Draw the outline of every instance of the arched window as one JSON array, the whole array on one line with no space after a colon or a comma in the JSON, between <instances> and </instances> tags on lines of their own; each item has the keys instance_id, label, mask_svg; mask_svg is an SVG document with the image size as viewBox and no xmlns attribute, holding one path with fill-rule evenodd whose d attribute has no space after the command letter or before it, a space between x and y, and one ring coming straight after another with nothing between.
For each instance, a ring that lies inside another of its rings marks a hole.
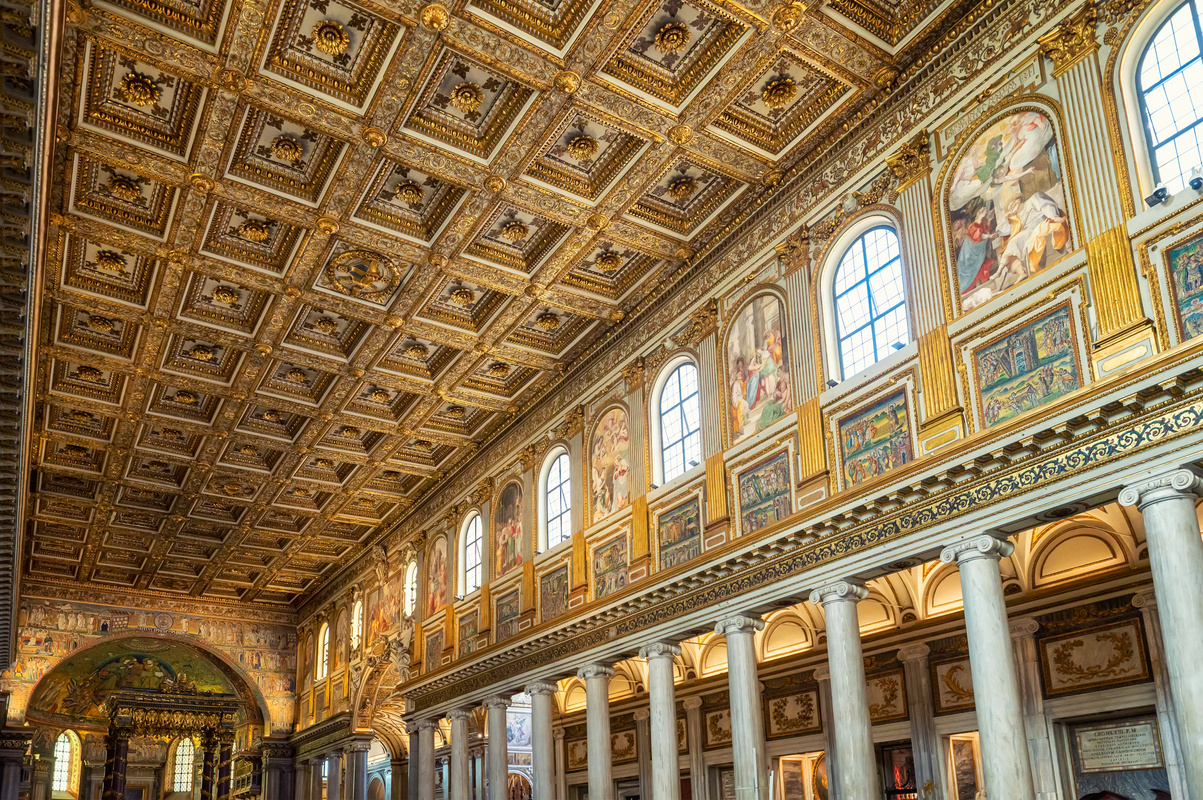
<instances>
[{"instance_id":1,"label":"arched window","mask_svg":"<svg viewBox=\"0 0 1203 800\"><path fill-rule=\"evenodd\" d=\"M700 405L698 371L693 361L683 361L670 372L660 391L658 408L659 412L659 430L660 462L663 482L671 481L699 464L701 459L700 428Z\"/></svg>"},{"instance_id":2,"label":"arched window","mask_svg":"<svg viewBox=\"0 0 1203 800\"><path fill-rule=\"evenodd\" d=\"M833 288L834 306L838 335L838 346L842 378L847 378L873 365L910 341L905 284L902 270L898 237L890 227L880 226L868 230L857 238L845 252L836 270Z\"/></svg>"},{"instance_id":3,"label":"arched window","mask_svg":"<svg viewBox=\"0 0 1203 800\"><path fill-rule=\"evenodd\" d=\"M572 534L571 511L571 490L570 459L567 451L561 449L549 459L542 478L544 505L544 534L546 548L550 549L571 538Z\"/></svg>"},{"instance_id":4,"label":"arched window","mask_svg":"<svg viewBox=\"0 0 1203 800\"><path fill-rule=\"evenodd\" d=\"M55 758L52 779L52 795L58 797L78 797L79 781L79 765L80 753L79 740L72 731L64 731L56 739L53 753Z\"/></svg>"},{"instance_id":5,"label":"arched window","mask_svg":"<svg viewBox=\"0 0 1203 800\"><path fill-rule=\"evenodd\" d=\"M1186 0L1156 31L1142 55L1136 79L1155 182L1166 184L1173 193L1184 188L1190 171L1203 163L1203 32L1196 0Z\"/></svg>"},{"instance_id":6,"label":"arched window","mask_svg":"<svg viewBox=\"0 0 1203 800\"><path fill-rule=\"evenodd\" d=\"M404 582L404 611L407 616L412 616L416 608L418 587L417 561L410 561L406 568Z\"/></svg>"},{"instance_id":7,"label":"arched window","mask_svg":"<svg viewBox=\"0 0 1203 800\"><path fill-rule=\"evenodd\" d=\"M363 623L363 605L362 600L357 599L353 605L351 619L350 637L352 650L358 648L362 637Z\"/></svg>"},{"instance_id":8,"label":"arched window","mask_svg":"<svg viewBox=\"0 0 1203 800\"><path fill-rule=\"evenodd\" d=\"M195 754L194 741L189 737L180 738L176 746L173 767L173 791L188 793L192 791Z\"/></svg>"},{"instance_id":9,"label":"arched window","mask_svg":"<svg viewBox=\"0 0 1203 800\"><path fill-rule=\"evenodd\" d=\"M319 633L317 641L316 668L315 678L319 680L327 678L329 663L330 637L330 629L328 624L323 623Z\"/></svg>"},{"instance_id":10,"label":"arched window","mask_svg":"<svg viewBox=\"0 0 1203 800\"><path fill-rule=\"evenodd\" d=\"M462 594L465 596L479 590L483 581L483 526L481 516L474 512L465 524L462 534L461 559L463 565L462 584Z\"/></svg>"}]
</instances>

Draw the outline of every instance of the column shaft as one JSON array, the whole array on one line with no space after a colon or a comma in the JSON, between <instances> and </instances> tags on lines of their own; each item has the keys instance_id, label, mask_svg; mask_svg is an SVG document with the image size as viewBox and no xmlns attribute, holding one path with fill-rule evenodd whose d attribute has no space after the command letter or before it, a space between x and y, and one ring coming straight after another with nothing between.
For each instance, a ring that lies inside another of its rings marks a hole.
<instances>
[{"instance_id":1,"label":"column shaft","mask_svg":"<svg viewBox=\"0 0 1203 800\"><path fill-rule=\"evenodd\" d=\"M435 800L435 781L434 734L435 722L426 719L418 724L419 743L418 784L418 800Z\"/></svg>"},{"instance_id":2,"label":"column shaft","mask_svg":"<svg viewBox=\"0 0 1203 800\"><path fill-rule=\"evenodd\" d=\"M701 711L701 699L697 696L686 698L683 703L686 714L687 742L689 758L690 787L693 800L709 800L710 794L706 771L704 747L704 724Z\"/></svg>"},{"instance_id":3,"label":"column shaft","mask_svg":"<svg viewBox=\"0 0 1203 800\"><path fill-rule=\"evenodd\" d=\"M960 572L967 637L986 791L990 800L1032 800L1035 795L1022 706L998 562L1001 555L1009 555L1014 546L992 536L986 535L946 547L940 558L947 563L956 560Z\"/></svg>"},{"instance_id":4,"label":"column shaft","mask_svg":"<svg viewBox=\"0 0 1203 800\"><path fill-rule=\"evenodd\" d=\"M532 768L532 792L534 800L554 800L555 792L555 765L553 717L554 696L556 688L553 684L540 682L524 687L531 700Z\"/></svg>"},{"instance_id":5,"label":"column shaft","mask_svg":"<svg viewBox=\"0 0 1203 800\"><path fill-rule=\"evenodd\" d=\"M843 581L815 590L810 601L822 605L825 618L835 750L840 769L836 776L840 789L840 800L876 800L882 791L877 779L876 760L873 744L862 649L856 604L868 594L863 586L849 581Z\"/></svg>"},{"instance_id":6,"label":"column shaft","mask_svg":"<svg viewBox=\"0 0 1203 800\"><path fill-rule=\"evenodd\" d=\"M926 795L927 800L944 800L939 757L940 740L935 723L933 698L929 667L929 648L924 644L915 644L902 649L897 656L903 665L917 788L921 797L925 797L925 787L930 786L930 794Z\"/></svg>"},{"instance_id":7,"label":"column shaft","mask_svg":"<svg viewBox=\"0 0 1203 800\"><path fill-rule=\"evenodd\" d=\"M486 701L488 737L487 752L487 800L508 800L508 751L506 710L510 702L506 698L495 697Z\"/></svg>"},{"instance_id":8,"label":"column shaft","mask_svg":"<svg viewBox=\"0 0 1203 800\"><path fill-rule=\"evenodd\" d=\"M652 777L651 796L654 800L680 800L680 781L676 714L674 656L680 654L680 648L666 644L657 644L643 649L640 655L648 660L649 721Z\"/></svg>"},{"instance_id":9,"label":"column shaft","mask_svg":"<svg viewBox=\"0 0 1203 800\"><path fill-rule=\"evenodd\" d=\"M326 800L341 800L342 794L341 790L342 786L341 776L342 770L342 758L341 753L336 752L326 756L327 782L327 787Z\"/></svg>"},{"instance_id":10,"label":"column shaft","mask_svg":"<svg viewBox=\"0 0 1203 800\"><path fill-rule=\"evenodd\" d=\"M614 800L614 786L612 770L610 715L609 709L608 682L614 671L608 667L595 664L584 668L577 674L585 681L586 691L588 780L589 800Z\"/></svg>"},{"instance_id":11,"label":"column shaft","mask_svg":"<svg viewBox=\"0 0 1203 800\"><path fill-rule=\"evenodd\" d=\"M449 790L450 800L470 800L469 765L469 711L458 709L450 713L451 731L450 781Z\"/></svg>"},{"instance_id":12,"label":"column shaft","mask_svg":"<svg viewBox=\"0 0 1203 800\"><path fill-rule=\"evenodd\" d=\"M219 740L220 744L218 758L216 796L217 800L228 800L231 793L232 764L233 750L233 733L231 732L226 735L222 735Z\"/></svg>"},{"instance_id":13,"label":"column shaft","mask_svg":"<svg viewBox=\"0 0 1203 800\"><path fill-rule=\"evenodd\" d=\"M736 616L719 623L715 632L725 635L727 646L729 694L734 770L735 800L767 800L769 793L761 699L754 640L755 632L765 627L763 621L754 617Z\"/></svg>"},{"instance_id":14,"label":"column shaft","mask_svg":"<svg viewBox=\"0 0 1203 800\"><path fill-rule=\"evenodd\" d=\"M323 768L323 759L319 758L313 758L310 762L310 800L323 800L324 791Z\"/></svg>"}]
</instances>

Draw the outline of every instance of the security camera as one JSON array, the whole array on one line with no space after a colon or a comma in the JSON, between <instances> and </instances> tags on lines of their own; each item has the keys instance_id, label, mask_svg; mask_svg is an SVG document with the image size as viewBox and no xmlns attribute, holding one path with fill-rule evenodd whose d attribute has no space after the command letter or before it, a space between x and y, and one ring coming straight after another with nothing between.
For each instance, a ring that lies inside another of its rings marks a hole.
<instances>
[{"instance_id":1,"label":"security camera","mask_svg":"<svg viewBox=\"0 0 1203 800\"><path fill-rule=\"evenodd\" d=\"M829 388L833 388L837 386L838 382L833 379L829 379L826 383Z\"/></svg>"},{"instance_id":2,"label":"security camera","mask_svg":"<svg viewBox=\"0 0 1203 800\"><path fill-rule=\"evenodd\" d=\"M1170 194L1168 188L1165 184L1160 184L1149 197L1145 198L1146 204L1151 208L1164 202L1169 198Z\"/></svg>"},{"instance_id":3,"label":"security camera","mask_svg":"<svg viewBox=\"0 0 1203 800\"><path fill-rule=\"evenodd\" d=\"M1188 183L1188 184L1192 190L1199 191L1203 190L1203 168L1197 166L1192 169Z\"/></svg>"}]
</instances>

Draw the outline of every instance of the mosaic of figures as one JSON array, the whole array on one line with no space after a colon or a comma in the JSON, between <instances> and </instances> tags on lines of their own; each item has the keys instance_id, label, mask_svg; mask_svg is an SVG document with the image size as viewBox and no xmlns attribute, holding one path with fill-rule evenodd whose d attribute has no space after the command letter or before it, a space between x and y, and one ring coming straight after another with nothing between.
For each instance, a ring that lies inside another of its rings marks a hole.
<instances>
[{"instance_id":1,"label":"mosaic of figures","mask_svg":"<svg viewBox=\"0 0 1203 800\"><path fill-rule=\"evenodd\" d=\"M226 620L202 615L117 607L47 599L27 598L20 605L17 653L12 668L0 676L0 687L12 693L10 720L18 723L23 717L29 695L35 685L68 654L101 641L110 635L144 631L147 635L164 634L192 638L221 652L257 686L267 704L273 731L291 731L294 717L297 657L296 630L289 626ZM150 675L142 675L142 683L155 679ZM123 680L138 670L126 670Z\"/></svg>"},{"instance_id":2,"label":"mosaic of figures","mask_svg":"<svg viewBox=\"0 0 1203 800\"><path fill-rule=\"evenodd\" d=\"M843 477L846 485L854 485L879 476L912 460L914 456L908 400L905 391L898 391L841 420L838 426Z\"/></svg>"},{"instance_id":3,"label":"mosaic of figures","mask_svg":"<svg viewBox=\"0 0 1203 800\"><path fill-rule=\"evenodd\" d=\"M1169 248L1166 253L1173 292L1179 338L1184 341L1196 337L1203 329L1203 236L1196 235Z\"/></svg>"},{"instance_id":4,"label":"mosaic of figures","mask_svg":"<svg viewBox=\"0 0 1203 800\"><path fill-rule=\"evenodd\" d=\"M660 550L660 569L667 569L686 563L702 553L702 532L700 499L695 496L681 504L661 513L658 517L656 527Z\"/></svg>"},{"instance_id":5,"label":"mosaic of figures","mask_svg":"<svg viewBox=\"0 0 1203 800\"><path fill-rule=\"evenodd\" d=\"M628 550L627 535L623 533L593 548L591 560L592 564L593 596L595 600L617 593L627 585Z\"/></svg>"},{"instance_id":6,"label":"mosaic of figures","mask_svg":"<svg viewBox=\"0 0 1203 800\"><path fill-rule=\"evenodd\" d=\"M1053 122L1041 111L1026 110L1008 113L979 133L962 155L947 189L954 258L962 310L970 311L1049 266L1072 251L1071 231L1062 162Z\"/></svg>"},{"instance_id":7,"label":"mosaic of figures","mask_svg":"<svg viewBox=\"0 0 1203 800\"><path fill-rule=\"evenodd\" d=\"M763 528L789 516L793 511L791 454L787 451L782 451L758 465L740 473L737 480L737 488L739 501L741 533L746 534Z\"/></svg>"}]
</instances>

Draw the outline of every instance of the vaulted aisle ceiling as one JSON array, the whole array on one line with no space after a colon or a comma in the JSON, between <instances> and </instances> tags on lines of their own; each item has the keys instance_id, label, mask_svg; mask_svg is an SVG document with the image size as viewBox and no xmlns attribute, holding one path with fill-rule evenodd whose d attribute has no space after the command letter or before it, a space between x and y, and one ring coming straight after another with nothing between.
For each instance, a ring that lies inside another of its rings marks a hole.
<instances>
[{"instance_id":1,"label":"vaulted aisle ceiling","mask_svg":"<svg viewBox=\"0 0 1203 800\"><path fill-rule=\"evenodd\" d=\"M351 557L620 327L627 314L778 186L782 174L871 107L901 72L914 67L966 4L835 1L823 8L698 0L475 1L446 7L409 2L115 0L68 8L53 209L37 367L37 412L26 575L36 579L269 604L294 604Z\"/></svg>"}]
</instances>

